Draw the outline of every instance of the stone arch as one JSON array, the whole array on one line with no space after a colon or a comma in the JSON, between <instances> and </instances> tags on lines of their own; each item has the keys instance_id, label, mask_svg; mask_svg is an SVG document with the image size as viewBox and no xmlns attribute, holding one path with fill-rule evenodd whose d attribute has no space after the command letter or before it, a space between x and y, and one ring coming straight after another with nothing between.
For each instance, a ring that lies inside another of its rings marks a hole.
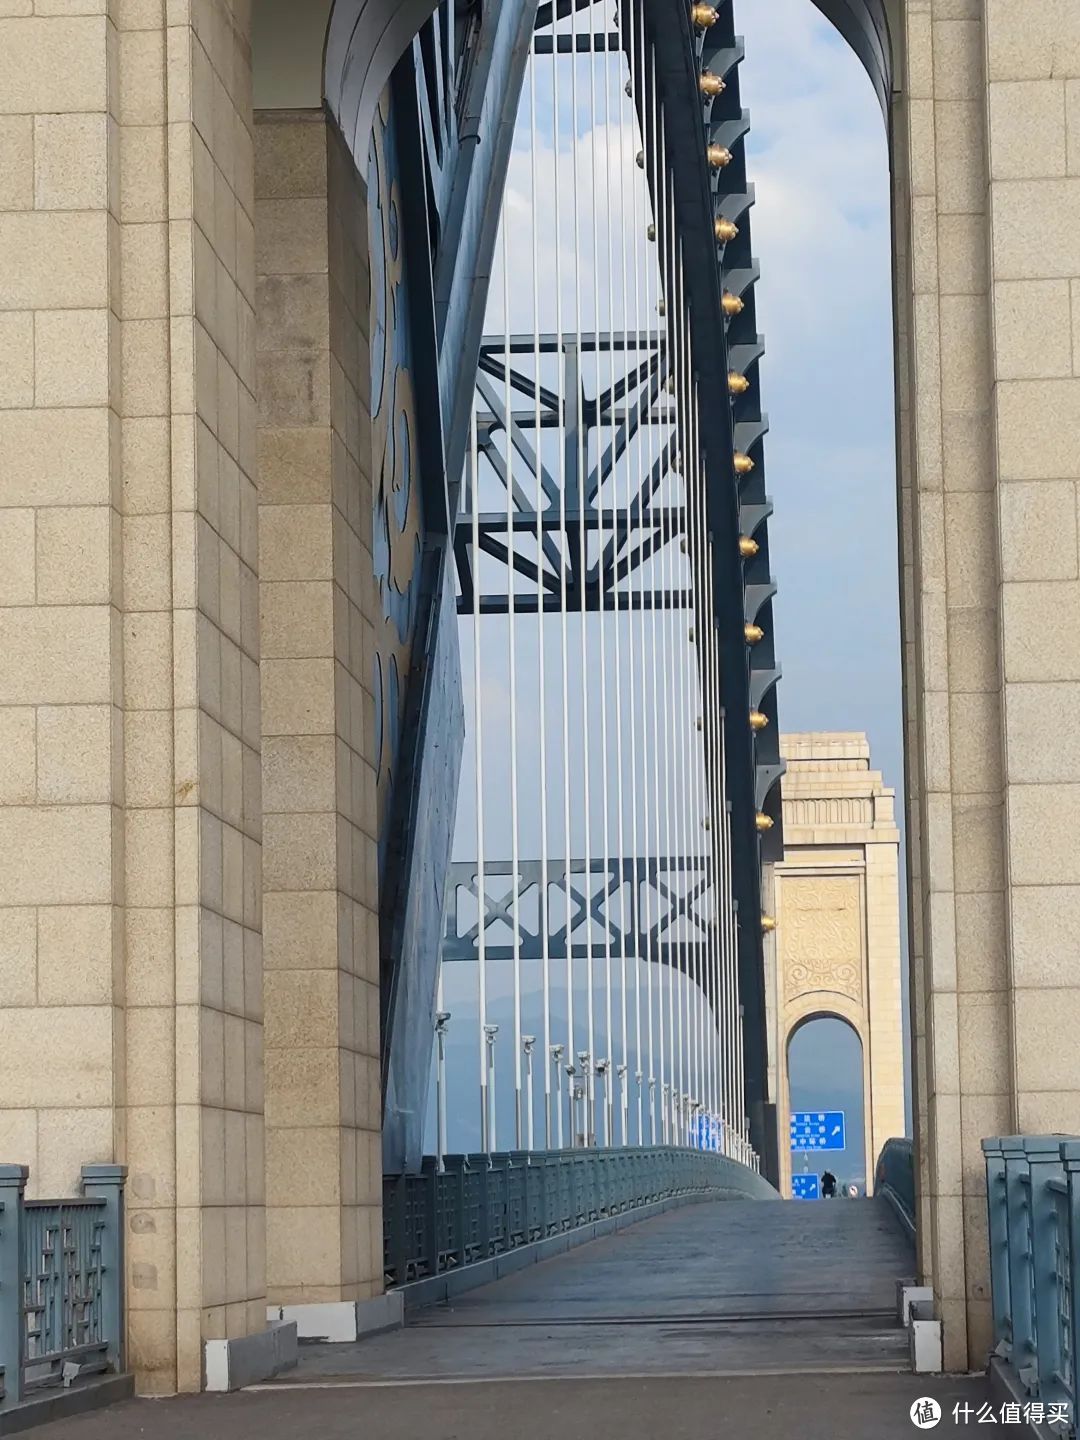
<instances>
[{"instance_id":1,"label":"stone arch","mask_svg":"<svg viewBox=\"0 0 1080 1440\"><path fill-rule=\"evenodd\" d=\"M790 1114L790 1046L798 1032L817 1020L830 1019L839 1021L853 1032L859 1043L861 1066L860 1082L863 1101L863 1142L868 1194L872 1188L875 1156L871 1153L874 1140L872 1120L872 1097L869 1025L865 1009L849 998L834 992L814 992L802 996L786 1008L777 1051L777 1087L778 1133L781 1144L780 1167L781 1192L789 1196L793 1165L791 1152L787 1145Z\"/></svg>"}]
</instances>

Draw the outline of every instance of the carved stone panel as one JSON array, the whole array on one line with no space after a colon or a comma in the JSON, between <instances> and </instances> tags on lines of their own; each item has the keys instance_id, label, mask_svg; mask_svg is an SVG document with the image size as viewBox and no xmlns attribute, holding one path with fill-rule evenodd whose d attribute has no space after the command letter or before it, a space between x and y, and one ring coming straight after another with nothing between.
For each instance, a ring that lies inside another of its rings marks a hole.
<instances>
[{"instance_id":1,"label":"carved stone panel","mask_svg":"<svg viewBox=\"0 0 1080 1440\"><path fill-rule=\"evenodd\" d=\"M784 876L782 884L782 924L779 931L786 1002L808 992L822 990L842 993L861 1005L863 997L862 964L862 919L858 876Z\"/></svg>"}]
</instances>

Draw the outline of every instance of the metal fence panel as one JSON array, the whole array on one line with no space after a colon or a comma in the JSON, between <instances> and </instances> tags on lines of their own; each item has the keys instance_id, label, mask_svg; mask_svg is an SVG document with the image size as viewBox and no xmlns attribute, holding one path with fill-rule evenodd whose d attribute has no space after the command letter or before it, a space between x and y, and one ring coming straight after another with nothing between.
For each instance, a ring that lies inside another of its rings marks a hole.
<instances>
[{"instance_id":1,"label":"metal fence panel","mask_svg":"<svg viewBox=\"0 0 1080 1440\"><path fill-rule=\"evenodd\" d=\"M123 1369L123 1293L124 1273L123 1208L124 1166L100 1165L83 1167L83 1197L26 1201L27 1167L0 1165L0 1413L46 1387L69 1382L79 1374Z\"/></svg>"},{"instance_id":2,"label":"metal fence panel","mask_svg":"<svg viewBox=\"0 0 1080 1440\"><path fill-rule=\"evenodd\" d=\"M1080 1283L1080 1139L1056 1136L1001 1136L983 1141L987 1186L987 1209L994 1330L994 1356L1011 1372L1013 1385L1050 1409L1066 1410L1075 1418L1078 1343L1077 1288Z\"/></svg>"}]
</instances>

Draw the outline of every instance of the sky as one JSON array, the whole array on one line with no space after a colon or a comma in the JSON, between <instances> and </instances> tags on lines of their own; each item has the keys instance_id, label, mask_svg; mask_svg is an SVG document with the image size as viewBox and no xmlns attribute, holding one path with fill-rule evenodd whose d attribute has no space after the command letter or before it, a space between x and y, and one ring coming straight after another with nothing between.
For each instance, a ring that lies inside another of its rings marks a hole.
<instances>
[{"instance_id":1,"label":"sky","mask_svg":"<svg viewBox=\"0 0 1080 1440\"><path fill-rule=\"evenodd\" d=\"M747 166L758 197L751 214L754 248L762 266L756 307L766 346L761 382L771 425L765 451L767 482L777 508L770 525L770 550L779 592L773 613L783 677L779 694L781 727L792 730L865 730L886 784L903 789L894 463L888 171L884 123L875 95L859 63L808 0L737 0L736 24L747 40L741 94L751 116ZM492 328L501 328L505 304L514 329L532 329L534 296L542 308L560 295L566 324L607 304L614 324L634 305L620 298L623 272L633 268L634 246L597 255L596 272L609 275L606 303L593 286L594 262L586 253L578 270L554 258L578 234L588 246L592 194L617 193L611 235L641 234L633 187L641 182L618 124L620 89L598 95L591 123L579 127L581 179L577 213L571 203L567 161L557 175L552 142L544 137L554 98L541 83L537 90L538 132L530 131L530 90L527 82L508 185L506 239L498 245L489 314ZM479 686L484 697L487 854L509 857L509 704L505 622L487 621ZM792 1052L792 1101L849 1110L849 1134L861 1132L861 1067L856 1049L830 1031L838 1022L822 1022L801 1030ZM463 967L448 967L445 1001L455 1015L448 1045L451 1092L476 1095L475 980ZM537 642L535 631L520 642L517 659L519 754L527 757L520 801L521 831L535 829L537 800L528 787L538 743ZM459 810L457 856L476 856L475 774L467 754ZM473 1100L451 1108L451 1149L479 1144L479 1119ZM512 1026L508 975L489 979L489 1019ZM582 702L573 675L597 634L574 635L572 625L569 703L576 718ZM470 626L462 633L467 715L472 713L474 677ZM597 815L614 802L598 792L598 764L591 776L593 851L597 851ZM502 1143L510 1143L509 1086L500 1084ZM852 1151L841 1174L860 1179L864 1157ZM580 850L584 808L571 813L575 854ZM557 635L545 640L549 677L557 669ZM530 161L538 158L535 250ZM571 764L580 767L582 748L570 735ZM568 114L569 85L564 84L558 110ZM551 200L556 187L564 200L559 211ZM557 771L562 752L548 756Z\"/></svg>"}]
</instances>

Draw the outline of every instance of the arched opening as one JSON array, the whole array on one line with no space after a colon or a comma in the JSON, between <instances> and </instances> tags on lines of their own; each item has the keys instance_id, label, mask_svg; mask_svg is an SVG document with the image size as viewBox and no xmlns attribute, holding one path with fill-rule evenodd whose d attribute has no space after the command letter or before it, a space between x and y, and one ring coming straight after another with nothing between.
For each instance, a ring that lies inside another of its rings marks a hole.
<instances>
[{"instance_id":1,"label":"arched opening","mask_svg":"<svg viewBox=\"0 0 1080 1440\"><path fill-rule=\"evenodd\" d=\"M792 1127L792 1143L806 1146L791 1153L792 1193L798 1194L797 1176L821 1176L826 1169L836 1177L840 1189L854 1184L862 1196L867 1190L866 1119L863 1042L854 1026L842 1017L822 1012L799 1022L788 1035L786 1049L789 1117L807 1116L807 1120ZM840 1134L836 1134L838 1113L842 1117Z\"/></svg>"}]
</instances>

